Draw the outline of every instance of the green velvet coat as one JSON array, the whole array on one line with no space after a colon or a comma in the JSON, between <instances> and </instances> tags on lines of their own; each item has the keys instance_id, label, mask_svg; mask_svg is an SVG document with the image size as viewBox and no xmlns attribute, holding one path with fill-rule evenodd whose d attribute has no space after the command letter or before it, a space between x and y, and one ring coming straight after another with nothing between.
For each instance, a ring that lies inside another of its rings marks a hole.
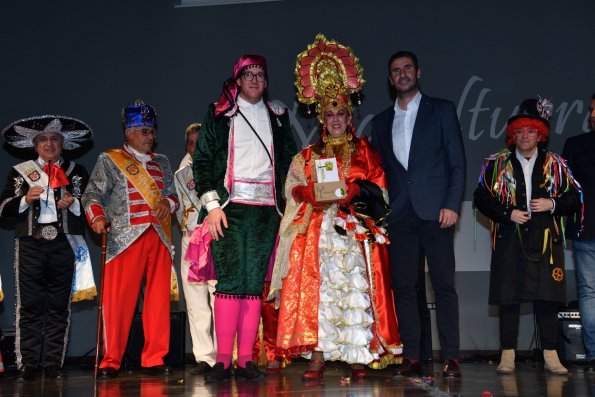
<instances>
[{"instance_id":1,"label":"green velvet coat","mask_svg":"<svg viewBox=\"0 0 595 397\"><path fill-rule=\"evenodd\" d=\"M215 117L213 104L211 104L204 119L193 159L193 170L197 193L199 198L204 194L211 191L216 191L220 199L220 203L223 207L229 200L229 193L225 186L225 180L229 159L229 148L230 126L233 111L222 113L217 117ZM287 109L276 104L265 101L269 115L273 139L274 155L275 188L276 196L277 210L282 216L285 206L285 200L283 196L283 183L293 157L297 152L290 125ZM204 205L199 217L199 224L206 216L206 210Z\"/></svg>"}]
</instances>

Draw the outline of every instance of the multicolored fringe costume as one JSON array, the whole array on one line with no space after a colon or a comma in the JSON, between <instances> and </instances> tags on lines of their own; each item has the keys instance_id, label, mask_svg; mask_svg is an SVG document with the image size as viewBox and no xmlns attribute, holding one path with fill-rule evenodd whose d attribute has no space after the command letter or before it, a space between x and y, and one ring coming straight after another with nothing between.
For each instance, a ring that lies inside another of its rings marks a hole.
<instances>
[{"instance_id":1,"label":"multicolored fringe costume","mask_svg":"<svg viewBox=\"0 0 595 397\"><path fill-rule=\"evenodd\" d=\"M573 176L564 159L552 152L542 149L538 149L531 177L530 199L548 198L556 204L551 211L531 212L527 200L527 188L521 164L515 153L507 149L487 157L483 165L477 189L474 194L474 203L476 208L489 218L492 244L489 303L495 305L505 305L537 300L553 302L566 302L566 289L564 259L564 216L583 216L581 187ZM510 220L514 210L530 212L530 219L521 225Z\"/></svg>"},{"instance_id":2,"label":"multicolored fringe costume","mask_svg":"<svg viewBox=\"0 0 595 397\"><path fill-rule=\"evenodd\" d=\"M479 179L479 185L488 191L495 197L497 197L500 203L507 207L516 207L516 183L510 158L512 153L509 149L505 149L497 153L492 154L485 159L482 168ZM571 171L562 157L555 153L550 151L546 151L546 160L543 165L544 182L543 187L549 192L551 198L557 197L562 193L568 192L571 187L573 187L580 192L581 200L580 225L584 218L584 206L581 186L574 178ZM490 227L492 238L492 248L495 249L495 239L498 224L490 219ZM564 222L561 222L562 232L564 229Z\"/></svg>"}]
</instances>

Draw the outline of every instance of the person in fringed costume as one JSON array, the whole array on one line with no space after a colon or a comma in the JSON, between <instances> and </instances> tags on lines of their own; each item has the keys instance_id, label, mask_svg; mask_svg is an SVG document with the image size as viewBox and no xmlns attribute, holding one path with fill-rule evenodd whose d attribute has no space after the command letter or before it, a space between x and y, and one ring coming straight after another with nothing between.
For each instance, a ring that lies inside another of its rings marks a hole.
<instances>
[{"instance_id":1,"label":"person in fringed costume","mask_svg":"<svg viewBox=\"0 0 595 397\"><path fill-rule=\"evenodd\" d=\"M521 302L533 302L546 369L550 373L565 375L569 372L560 362L556 352L558 329L557 313L559 305L566 301L566 277L564 265L564 223L562 217L573 214L581 208L581 187L574 178L564 159L555 153L545 149L550 129L549 120L553 107L550 101L545 99L526 99L520 106L518 114L510 118L507 124L506 149L487 158L482 167L478 185L474 194L474 206L490 219L492 239L492 252L490 278L489 304L500 306L500 336L502 353L497 373L508 374L514 372Z\"/></svg>"},{"instance_id":2,"label":"person in fringed costume","mask_svg":"<svg viewBox=\"0 0 595 397\"><path fill-rule=\"evenodd\" d=\"M110 149L99 155L88 185L82 197L87 219L93 231L98 234L107 234L106 260L103 284L103 358L99 367L98 378L103 379L115 378L121 365L141 285L145 278L142 317L145 342L141 356L141 365L146 374L156 376L167 376L172 374L172 369L164 365L164 358L169 350L170 328L170 298L178 300L177 281L172 265L173 249L171 241L171 215L180 205L175 190L172 170L168 157L152 152L157 132L157 114L154 108L137 99L132 105L124 107L121 112L123 132L125 142L122 148Z\"/></svg>"},{"instance_id":3,"label":"person in fringed costume","mask_svg":"<svg viewBox=\"0 0 595 397\"><path fill-rule=\"evenodd\" d=\"M62 152L78 149L93 136L88 125L81 121L67 116L46 115L28 118L14 122L2 131L9 145L19 149L35 149L38 158L17 164L11 169L3 192L0 198L0 218L15 222L15 238L16 336L15 349L18 371L15 381L29 381L34 379L38 366L43 365L45 379L64 380L63 366L70 327L70 301L92 299L96 294L88 248L84 240L84 217L80 199L89 179L87 172L82 166L62 157Z\"/></svg>"},{"instance_id":4,"label":"person in fringed costume","mask_svg":"<svg viewBox=\"0 0 595 397\"><path fill-rule=\"evenodd\" d=\"M352 378L364 378L367 374L365 366L380 368L397 361L401 353L401 345L390 285L389 263L386 246L389 242L384 230L377 222L388 212L385 176L379 155L369 144L366 138L359 138L353 125L350 95L360 91L364 82L359 61L350 49L319 34L306 50L298 55L295 73L299 101L309 105L315 103L321 125L321 140L297 153L292 162L285 187L288 203L280 228L280 237L271 284L270 299L274 298L280 306L277 335L277 348L285 355L303 355L311 359L309 366L302 376L306 380L322 378L326 361L343 361L352 365ZM333 202L318 202L314 193L316 178L315 160L336 157L340 179L346 182L346 194ZM361 210L365 208L381 207L368 216Z\"/></svg>"},{"instance_id":5,"label":"person in fringed costume","mask_svg":"<svg viewBox=\"0 0 595 397\"><path fill-rule=\"evenodd\" d=\"M228 381L231 377L231 361L234 342L237 335L238 353L238 365L235 369L236 378L261 379L265 376L253 361L252 354L260 321L265 278L275 242L281 216L285 207L285 200L282 196L282 180L287 172L292 156L297 152L291 130L287 109L263 99L268 83L266 58L258 55L243 55L235 64L232 77L226 81L220 99L210 106L203 122L193 159L193 168L197 194L202 204L198 222L203 224L197 231L211 240L210 247L217 278L214 307L217 348L216 365L204 376L207 382Z\"/></svg>"}]
</instances>

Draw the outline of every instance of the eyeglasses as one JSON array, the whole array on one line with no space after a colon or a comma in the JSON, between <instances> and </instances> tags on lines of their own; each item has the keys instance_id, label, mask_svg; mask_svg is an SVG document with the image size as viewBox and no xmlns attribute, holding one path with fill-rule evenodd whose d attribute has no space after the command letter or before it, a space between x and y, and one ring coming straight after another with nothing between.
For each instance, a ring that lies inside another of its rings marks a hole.
<instances>
[{"instance_id":1,"label":"eyeglasses","mask_svg":"<svg viewBox=\"0 0 595 397\"><path fill-rule=\"evenodd\" d=\"M265 73L261 72L255 74L251 72L248 71L248 72L243 73L242 77L247 81L253 81L253 80L255 77L258 82L262 82L265 81L266 75L265 77Z\"/></svg>"},{"instance_id":2,"label":"eyeglasses","mask_svg":"<svg viewBox=\"0 0 595 397\"><path fill-rule=\"evenodd\" d=\"M137 132L143 136L150 136L155 137L157 133L155 129L153 128L137 128L133 130L136 132Z\"/></svg>"},{"instance_id":3,"label":"eyeglasses","mask_svg":"<svg viewBox=\"0 0 595 397\"><path fill-rule=\"evenodd\" d=\"M518 129L514 131L516 135L521 136L525 135L523 134L532 135L530 136L535 135L539 132L535 129Z\"/></svg>"}]
</instances>

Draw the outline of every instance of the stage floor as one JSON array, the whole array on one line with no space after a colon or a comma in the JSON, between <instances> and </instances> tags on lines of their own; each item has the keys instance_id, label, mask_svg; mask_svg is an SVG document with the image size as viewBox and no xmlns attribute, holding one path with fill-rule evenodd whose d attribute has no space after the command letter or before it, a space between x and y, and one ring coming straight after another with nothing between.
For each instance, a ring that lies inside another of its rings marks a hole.
<instances>
[{"instance_id":1,"label":"stage floor","mask_svg":"<svg viewBox=\"0 0 595 397\"><path fill-rule=\"evenodd\" d=\"M515 375L501 376L495 373L496 365L483 363L477 364L465 363L461 365L463 379L444 380L440 375L441 367L439 363L433 365L434 374L428 369L426 378L393 378L391 369L372 371L366 380L350 383L345 379L349 368L339 363L329 363L322 382L302 383L301 373L307 367L307 362L295 362L279 375L272 375L261 381L235 381L218 384L205 384L202 376L194 376L179 368L170 378L148 377L133 373L121 374L117 379L94 382L91 369L66 368L67 379L63 381L47 381L38 376L33 382L15 383L10 379L13 371L9 371L0 377L0 397L17 396L72 396L76 397L97 396L107 397L130 396L156 397L165 396L227 396L231 397L256 396L305 396L309 397L326 396L480 396L546 396L550 397L585 396L595 397L595 375L586 373L581 366L570 366L570 376L545 375L541 365L519 364Z\"/></svg>"}]
</instances>

